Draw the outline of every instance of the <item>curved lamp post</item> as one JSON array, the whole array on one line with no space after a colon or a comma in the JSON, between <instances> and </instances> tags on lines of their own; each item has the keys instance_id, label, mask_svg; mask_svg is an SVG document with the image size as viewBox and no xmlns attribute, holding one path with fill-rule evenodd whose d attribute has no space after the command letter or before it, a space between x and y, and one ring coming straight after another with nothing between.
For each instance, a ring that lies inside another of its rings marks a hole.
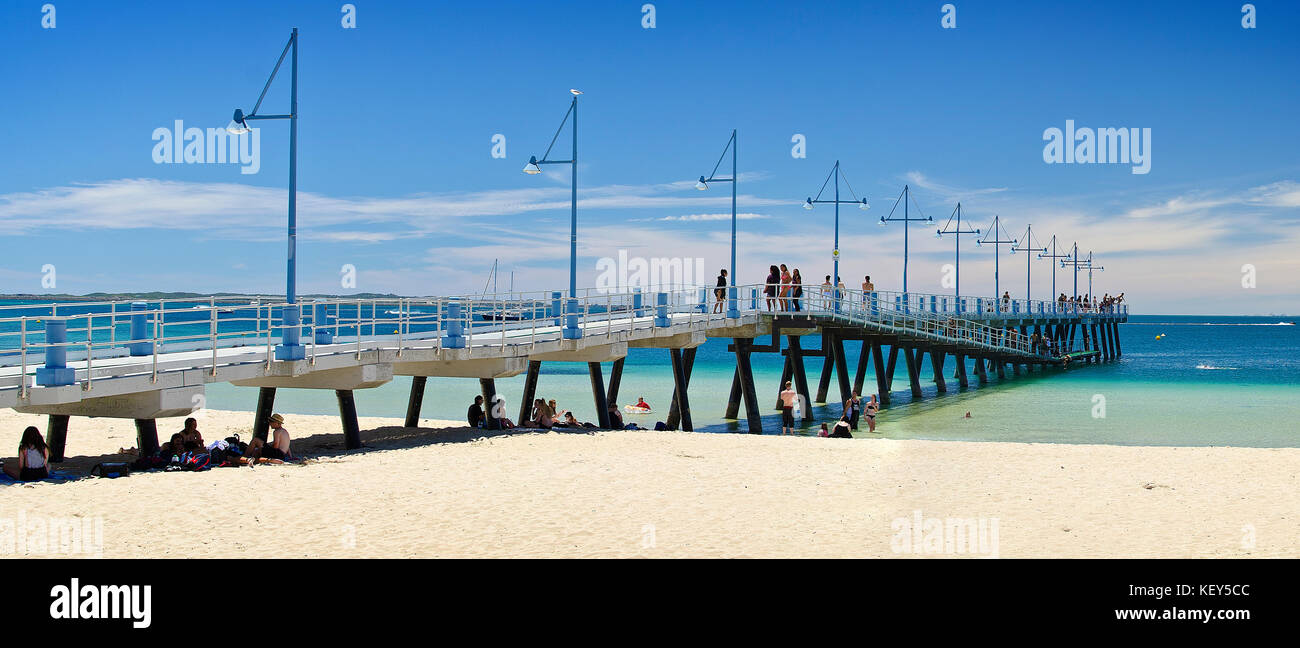
<instances>
[{"instance_id":1,"label":"curved lamp post","mask_svg":"<svg viewBox=\"0 0 1300 648\"><path fill-rule=\"evenodd\" d=\"M736 286L737 215L737 186L738 182L737 165L737 132L734 128L730 138L714 169L707 179L702 175L696 185L697 189L703 191L708 189L708 182L730 182L732 187L732 207L730 261L728 296L726 318L740 318L737 301ZM732 154L732 172L730 177L716 177L717 170L729 149Z\"/></svg>"},{"instance_id":2,"label":"curved lamp post","mask_svg":"<svg viewBox=\"0 0 1300 648\"><path fill-rule=\"evenodd\" d=\"M569 297L565 307L566 314L563 335L564 339L576 339L581 337L581 329L577 327L578 307L576 292L577 223L577 165L578 155L577 110L578 97L582 92L575 89L569 89L573 97L568 110L557 131L541 160L532 155L523 170L525 174L536 175L541 173L540 165L551 164L571 164L571 220ZM569 121L572 116L572 152L570 160L550 160L548 156L565 124Z\"/></svg>"},{"instance_id":3,"label":"curved lamp post","mask_svg":"<svg viewBox=\"0 0 1300 648\"><path fill-rule=\"evenodd\" d=\"M296 167L297 89L298 31L294 27L289 39L251 112L246 114L240 109L235 109L233 117L234 127L226 129L233 134L247 133L250 129L247 122L251 120L273 120L287 119L290 123L290 150L289 155L287 257L286 299L287 305L283 310L281 344L274 349L276 360L300 360L305 358L305 348L300 342L300 315L296 303ZM291 105L289 114L264 115L257 113L268 90L286 57L291 52Z\"/></svg>"}]
</instances>

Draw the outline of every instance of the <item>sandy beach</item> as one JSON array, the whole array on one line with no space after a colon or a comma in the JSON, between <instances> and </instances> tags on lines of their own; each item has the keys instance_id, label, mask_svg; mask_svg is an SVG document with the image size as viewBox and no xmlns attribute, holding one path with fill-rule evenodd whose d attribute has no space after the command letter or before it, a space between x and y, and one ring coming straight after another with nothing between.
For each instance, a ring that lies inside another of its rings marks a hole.
<instances>
[{"instance_id":1,"label":"sandy beach","mask_svg":"<svg viewBox=\"0 0 1300 648\"><path fill-rule=\"evenodd\" d=\"M1300 449L1142 447L790 437L662 432L519 432L488 436L452 421L423 421L420 429L404 429L399 419L361 418L366 449L344 453L337 417L293 415L287 421L297 452L310 458L304 465L221 468L198 473L137 473L126 478L0 486L0 519L101 518L103 557L885 557L914 556L1087 557L1295 557L1300 555L1300 518L1293 497L1300 485ZM63 470L81 472L136 442L132 421L73 418ZM209 411L196 414L207 440L238 432L247 439L251 412ZM10 456L24 425L44 426L44 417L0 411L0 447ZM941 528L981 529L986 544L943 545ZM163 441L181 420L159 421Z\"/></svg>"}]
</instances>

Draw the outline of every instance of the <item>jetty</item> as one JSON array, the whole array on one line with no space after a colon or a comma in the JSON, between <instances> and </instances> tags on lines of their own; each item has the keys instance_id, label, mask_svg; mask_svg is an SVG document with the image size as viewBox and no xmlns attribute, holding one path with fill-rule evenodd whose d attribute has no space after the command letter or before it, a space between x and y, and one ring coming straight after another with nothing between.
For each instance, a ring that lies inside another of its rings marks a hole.
<instances>
[{"instance_id":1,"label":"jetty","mask_svg":"<svg viewBox=\"0 0 1300 648\"><path fill-rule=\"evenodd\" d=\"M610 428L609 405L617 401L624 362L630 348L664 349L673 370L675 392L666 422L673 429L692 430L689 389L696 349L710 338L728 338L737 362L726 417L738 420L742 404L748 432L762 433L761 411L750 358L755 353L781 353L785 358L785 376L807 403L826 402L834 379L841 402L862 389L871 367L881 402L887 406L900 355L913 398L921 398L921 367L928 357L938 394L946 393L949 359L959 387L1025 373L1113 360L1122 356L1118 324L1128 321L1126 304L1099 312L1051 302L876 291L805 289L800 311L768 311L762 284L732 287L726 308L715 313L711 288L695 287L655 291L580 291L575 298L555 291L444 297L321 299L288 303L281 297L213 297L194 299L20 304L0 307L0 407L48 416L47 439L53 461L63 460L71 416L134 419L142 454L158 449L156 419L184 416L204 407L206 384L221 382L260 388L252 431L265 433L278 389L322 389L336 392L346 448L361 448L353 392L385 385L396 376L414 377L404 424L417 426L429 376L478 379L487 404L500 402L494 380L526 374L517 420L529 420L542 362L581 362L588 366L599 427ZM814 395L804 368L808 356L824 359ZM843 341L861 340L862 352L852 368ZM803 343L808 335L821 338L816 349ZM499 426L499 415L487 417L488 426Z\"/></svg>"}]
</instances>

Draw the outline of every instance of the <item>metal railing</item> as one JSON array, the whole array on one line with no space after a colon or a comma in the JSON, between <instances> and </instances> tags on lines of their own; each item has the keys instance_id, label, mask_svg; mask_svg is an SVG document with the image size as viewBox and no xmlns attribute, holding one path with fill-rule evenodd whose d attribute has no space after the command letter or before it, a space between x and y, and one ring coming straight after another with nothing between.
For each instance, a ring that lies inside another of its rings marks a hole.
<instances>
[{"instance_id":1,"label":"metal railing","mask_svg":"<svg viewBox=\"0 0 1300 648\"><path fill-rule=\"evenodd\" d=\"M447 297L320 299L288 304L276 297L219 297L0 305L0 389L16 387L25 398L35 373L74 366L71 377L89 391L98 377L147 372L155 383L160 372L179 365L216 374L221 367L260 360L271 366L287 308L297 310L306 359L313 364L320 353L353 353L359 359L364 352L427 349L530 346L549 341L600 336L681 325L694 326L727 321L728 299L734 299L741 316L780 312L783 298L787 315L826 317L878 330L898 332L990 350L1042 356L1043 350L1017 331L983 323L997 315L1117 318L1127 314L1127 305L1102 313L1063 308L1055 302L1001 300L886 291L828 290L821 286L790 286L784 298L780 285L769 302L763 283L735 287L732 295L719 304L712 286L669 287L659 290L583 290L574 298L558 292L512 292ZM45 384L69 384L66 371L61 379L46 379Z\"/></svg>"}]
</instances>

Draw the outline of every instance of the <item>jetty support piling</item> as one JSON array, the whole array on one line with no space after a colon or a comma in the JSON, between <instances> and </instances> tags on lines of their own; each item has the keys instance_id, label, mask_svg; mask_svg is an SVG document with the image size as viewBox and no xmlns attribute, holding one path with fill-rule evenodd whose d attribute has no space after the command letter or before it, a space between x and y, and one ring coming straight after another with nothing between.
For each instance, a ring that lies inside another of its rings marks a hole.
<instances>
[{"instance_id":1,"label":"jetty support piling","mask_svg":"<svg viewBox=\"0 0 1300 648\"><path fill-rule=\"evenodd\" d=\"M587 362L588 366L594 405L596 412L597 425L602 429L611 429L611 424L607 402L607 395L603 379L602 367L600 362Z\"/></svg>"},{"instance_id":2,"label":"jetty support piling","mask_svg":"<svg viewBox=\"0 0 1300 648\"><path fill-rule=\"evenodd\" d=\"M966 363L966 358L964 354L956 353L954 356L956 363L956 376L960 389L967 389L969 386Z\"/></svg>"},{"instance_id":3,"label":"jetty support piling","mask_svg":"<svg viewBox=\"0 0 1300 648\"><path fill-rule=\"evenodd\" d=\"M270 417L273 413L276 393L276 387L260 387L253 426L253 437L268 438L269 430Z\"/></svg>"},{"instance_id":4,"label":"jetty support piling","mask_svg":"<svg viewBox=\"0 0 1300 648\"><path fill-rule=\"evenodd\" d=\"M788 356L793 370L794 385L797 393L801 398L803 406L801 408L801 418L805 423L813 420L812 408L802 350L800 336L787 336L789 352Z\"/></svg>"},{"instance_id":5,"label":"jetty support piling","mask_svg":"<svg viewBox=\"0 0 1300 648\"><path fill-rule=\"evenodd\" d=\"M535 401L536 389L542 361L530 360L528 364L523 394L521 397L520 412L517 421L518 425L523 425L532 418L533 401Z\"/></svg>"},{"instance_id":6,"label":"jetty support piling","mask_svg":"<svg viewBox=\"0 0 1300 648\"><path fill-rule=\"evenodd\" d=\"M850 399L852 393L843 340L842 336L836 335L831 340L834 357L835 371L840 393L840 403L842 405Z\"/></svg>"},{"instance_id":7,"label":"jetty support piling","mask_svg":"<svg viewBox=\"0 0 1300 648\"><path fill-rule=\"evenodd\" d=\"M609 382L607 390L606 401L607 406L617 404L625 360L625 356L615 360L612 364Z\"/></svg>"},{"instance_id":8,"label":"jetty support piling","mask_svg":"<svg viewBox=\"0 0 1300 648\"><path fill-rule=\"evenodd\" d=\"M46 440L49 451L49 462L54 463L59 463L64 461L65 454L66 438L70 416L66 415L52 414L48 416Z\"/></svg>"},{"instance_id":9,"label":"jetty support piling","mask_svg":"<svg viewBox=\"0 0 1300 648\"><path fill-rule=\"evenodd\" d=\"M825 403L826 401L835 361L835 357L832 349L834 334L824 331L822 335L822 339L821 343L824 360L815 402L820 403Z\"/></svg>"},{"instance_id":10,"label":"jetty support piling","mask_svg":"<svg viewBox=\"0 0 1300 648\"><path fill-rule=\"evenodd\" d=\"M141 457L151 456L157 454L160 448L158 438L157 428L155 419L135 419L135 424L137 431L137 447Z\"/></svg>"},{"instance_id":11,"label":"jetty support piling","mask_svg":"<svg viewBox=\"0 0 1300 648\"><path fill-rule=\"evenodd\" d=\"M931 361L933 375L938 393L946 393L947 389L946 383L944 379L944 367L946 359L946 352L936 349L932 347L929 354Z\"/></svg>"},{"instance_id":12,"label":"jetty support piling","mask_svg":"<svg viewBox=\"0 0 1300 648\"><path fill-rule=\"evenodd\" d=\"M404 426L410 428L418 427L427 381L427 377L421 376L414 376L412 380Z\"/></svg>"},{"instance_id":13,"label":"jetty support piling","mask_svg":"<svg viewBox=\"0 0 1300 648\"><path fill-rule=\"evenodd\" d=\"M919 380L919 354L923 353L917 349L904 347L902 350L909 380L912 398L915 400L922 398L922 393Z\"/></svg>"},{"instance_id":14,"label":"jetty support piling","mask_svg":"<svg viewBox=\"0 0 1300 648\"><path fill-rule=\"evenodd\" d=\"M338 403L343 432L345 449L350 450L360 449L362 447L353 390L335 390Z\"/></svg>"},{"instance_id":15,"label":"jetty support piling","mask_svg":"<svg viewBox=\"0 0 1300 648\"><path fill-rule=\"evenodd\" d=\"M751 338L733 338L737 361L737 368L740 379L742 393L745 406L748 429L751 434L762 434L762 429L761 415L758 404L750 359L750 348L753 342Z\"/></svg>"},{"instance_id":16,"label":"jetty support piling","mask_svg":"<svg viewBox=\"0 0 1300 648\"><path fill-rule=\"evenodd\" d=\"M725 419L734 420L738 418L740 404L742 396L742 392L740 372L739 368L733 373L733 380L724 416Z\"/></svg>"},{"instance_id":17,"label":"jetty support piling","mask_svg":"<svg viewBox=\"0 0 1300 648\"><path fill-rule=\"evenodd\" d=\"M681 429L685 431L693 431L693 426L690 414L688 392L689 378L693 364L695 348L691 348L684 354L682 349L678 348L669 349L674 379L674 392L669 414L669 419L665 423L669 429Z\"/></svg>"}]
</instances>

